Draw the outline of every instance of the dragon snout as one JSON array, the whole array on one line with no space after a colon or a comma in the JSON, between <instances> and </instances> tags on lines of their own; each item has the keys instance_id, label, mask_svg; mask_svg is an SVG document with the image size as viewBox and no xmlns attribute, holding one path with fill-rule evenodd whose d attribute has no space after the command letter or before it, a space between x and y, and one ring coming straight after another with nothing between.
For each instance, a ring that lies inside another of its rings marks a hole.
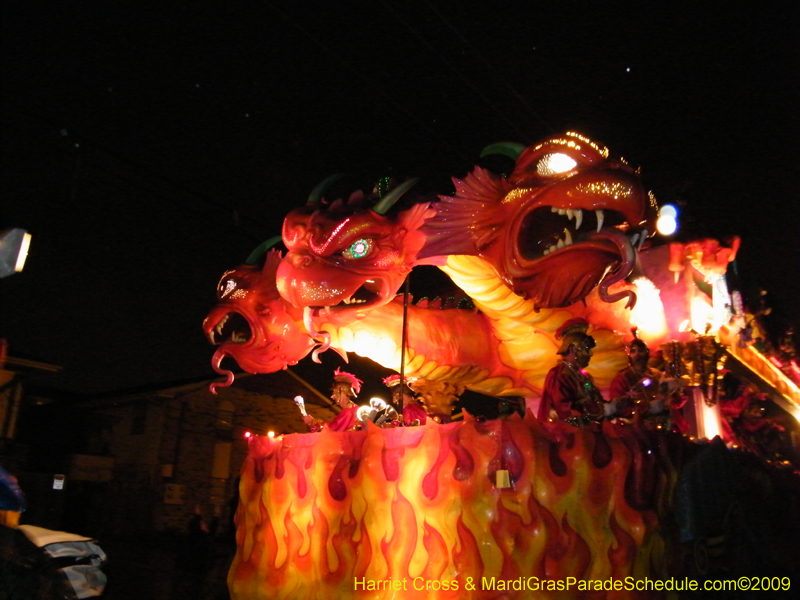
<instances>
[{"instance_id":1,"label":"dragon snout","mask_svg":"<svg viewBox=\"0 0 800 600\"><path fill-rule=\"evenodd\" d=\"M305 254L291 253L283 260L287 260L293 267L298 269L305 268L309 267L313 261L312 257Z\"/></svg>"}]
</instances>

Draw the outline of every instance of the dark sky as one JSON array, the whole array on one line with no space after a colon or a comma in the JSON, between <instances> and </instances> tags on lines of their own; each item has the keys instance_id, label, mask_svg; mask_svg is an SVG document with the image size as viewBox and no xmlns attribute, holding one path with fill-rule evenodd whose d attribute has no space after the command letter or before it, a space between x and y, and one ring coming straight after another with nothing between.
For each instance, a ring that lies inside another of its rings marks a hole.
<instances>
[{"instance_id":1,"label":"dark sky","mask_svg":"<svg viewBox=\"0 0 800 600\"><path fill-rule=\"evenodd\" d=\"M99 392L211 374L211 349L200 329L221 272L242 262L257 244L278 233L286 212L304 201L312 187L334 172L348 172L371 182L384 175L421 176L427 189L450 193L449 177L467 174L484 146L503 139L531 143L563 130L581 130L642 167L644 181L661 202L681 203L686 234L741 235L742 247L736 268L745 290L766 287L778 323L795 320L800 290L800 123L800 7L795 2L740 6L735 3L441 2L187 2L153 9L146 2L36 2L5 0L2 10L2 191L0 227L25 227L34 237L25 272L0 280L0 335L9 341L10 353L65 366L62 373L41 378L39 383L78 392Z\"/></svg>"}]
</instances>

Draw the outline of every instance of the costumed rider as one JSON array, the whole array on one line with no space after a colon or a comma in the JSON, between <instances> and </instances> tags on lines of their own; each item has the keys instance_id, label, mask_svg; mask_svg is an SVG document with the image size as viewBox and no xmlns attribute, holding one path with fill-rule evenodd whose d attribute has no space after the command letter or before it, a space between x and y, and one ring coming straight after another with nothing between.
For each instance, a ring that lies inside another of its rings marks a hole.
<instances>
[{"instance_id":1,"label":"costumed rider","mask_svg":"<svg viewBox=\"0 0 800 600\"><path fill-rule=\"evenodd\" d=\"M331 398L342 410L333 420L326 424L322 421L309 415L303 416L303 420L309 427L311 431L319 431L324 426L334 431L358 430L361 423L357 415L358 406L353 402L361 388L362 381L349 373L341 371L338 367L334 373L334 382L332 388Z\"/></svg>"},{"instance_id":2,"label":"costumed rider","mask_svg":"<svg viewBox=\"0 0 800 600\"><path fill-rule=\"evenodd\" d=\"M610 402L608 403L606 413L608 417L631 421L638 416L644 418L646 424L656 427L662 426L669 427L670 413L679 410L686 401L673 381L666 378L662 372L649 366L650 352L644 341L637 337L637 330L633 328L634 337L627 349L629 365L618 372L611 383L609 391Z\"/></svg>"},{"instance_id":3,"label":"costumed rider","mask_svg":"<svg viewBox=\"0 0 800 600\"><path fill-rule=\"evenodd\" d=\"M593 337L587 334L589 323L580 317L566 321L556 332L556 339L562 342L557 354L561 355L561 361L547 373L543 394L537 416L540 421L561 420L579 427L601 422L605 416L604 408L605 402L591 375L586 370L593 353L592 349L596 345Z\"/></svg>"},{"instance_id":4,"label":"costumed rider","mask_svg":"<svg viewBox=\"0 0 800 600\"><path fill-rule=\"evenodd\" d=\"M627 348L629 365L618 372L612 381L609 391L610 402L609 416L624 419L632 419L635 414L642 415L646 414L655 415L663 412L663 402L658 396L659 383L663 373L649 366L650 351L644 341L637 337L634 329L634 338Z\"/></svg>"},{"instance_id":5,"label":"costumed rider","mask_svg":"<svg viewBox=\"0 0 800 600\"><path fill-rule=\"evenodd\" d=\"M427 414L422 406L417 400L414 393L410 388L406 382L401 383L400 375L395 374L383 379L383 383L392 390L392 403L402 407L402 421L405 426L420 425L425 425L427 418Z\"/></svg>"}]
</instances>

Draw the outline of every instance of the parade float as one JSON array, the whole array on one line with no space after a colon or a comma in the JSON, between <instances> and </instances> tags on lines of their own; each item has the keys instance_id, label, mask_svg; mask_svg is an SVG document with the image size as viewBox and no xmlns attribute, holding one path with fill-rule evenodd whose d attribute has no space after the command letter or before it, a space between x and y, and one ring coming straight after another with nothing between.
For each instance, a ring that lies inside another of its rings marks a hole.
<instances>
[{"instance_id":1,"label":"parade float","mask_svg":"<svg viewBox=\"0 0 800 600\"><path fill-rule=\"evenodd\" d=\"M793 416L800 416L800 392L791 378L767 360L740 334L747 318L739 297L726 289L725 271L739 249L739 240L652 244L660 209L634 169L604 147L572 131L526 148L508 144L491 148L511 155L515 165L507 176L477 167L463 179L454 179L455 193L408 203L415 181L385 185L330 201L321 187L285 218L282 235L286 255L265 244L219 281L218 304L208 315L203 330L218 348L211 363L229 385L235 376L221 364L229 356L246 372L270 373L329 351L359 354L433 389L471 390L495 399L522 397L528 410L498 419L465 418L448 423L452 399L426 406L430 419L421 427L379 427L366 419L360 429L252 438L241 476L236 555L228 577L232 598L397 598L662 597L665 591L644 585L683 573L680 545L704 537L690 507L676 516L676 491L690 446L724 437L732 448L736 437L724 428L719 385L727 361L743 368ZM628 361L624 348L633 331L659 354L661 368L686 396L684 433L670 423L647 427L643 420L608 420L591 428L535 417L547 373L556 363L560 328L575 318L585 319L596 344L588 371L603 392ZM413 301L402 287L414 267L437 266L463 293L468 302Z\"/></svg>"}]
</instances>

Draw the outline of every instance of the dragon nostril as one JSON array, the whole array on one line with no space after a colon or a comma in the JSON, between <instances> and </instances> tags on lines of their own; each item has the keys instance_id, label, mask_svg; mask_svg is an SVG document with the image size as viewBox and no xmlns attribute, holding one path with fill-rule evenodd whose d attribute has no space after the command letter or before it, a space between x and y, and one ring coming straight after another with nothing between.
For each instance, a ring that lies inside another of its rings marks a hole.
<instances>
[{"instance_id":1,"label":"dragon nostril","mask_svg":"<svg viewBox=\"0 0 800 600\"><path fill-rule=\"evenodd\" d=\"M295 254L291 258L292 265L296 268L303 268L307 267L311 264L312 260L309 256L305 255Z\"/></svg>"}]
</instances>

